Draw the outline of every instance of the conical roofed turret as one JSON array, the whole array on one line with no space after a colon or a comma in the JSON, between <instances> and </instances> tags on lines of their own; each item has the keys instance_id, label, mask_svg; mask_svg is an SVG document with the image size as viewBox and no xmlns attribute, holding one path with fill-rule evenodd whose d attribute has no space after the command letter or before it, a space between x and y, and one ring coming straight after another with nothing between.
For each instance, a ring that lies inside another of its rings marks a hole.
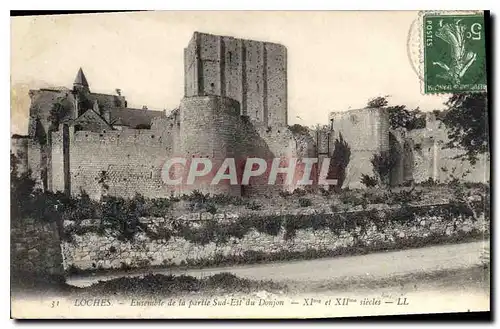
<instances>
[{"instance_id":1,"label":"conical roofed turret","mask_svg":"<svg viewBox=\"0 0 500 329\"><path fill-rule=\"evenodd\" d=\"M80 68L77 73L74 83L74 85L76 85L86 87L88 88L89 86L86 78L84 73L83 72L82 68Z\"/></svg>"}]
</instances>

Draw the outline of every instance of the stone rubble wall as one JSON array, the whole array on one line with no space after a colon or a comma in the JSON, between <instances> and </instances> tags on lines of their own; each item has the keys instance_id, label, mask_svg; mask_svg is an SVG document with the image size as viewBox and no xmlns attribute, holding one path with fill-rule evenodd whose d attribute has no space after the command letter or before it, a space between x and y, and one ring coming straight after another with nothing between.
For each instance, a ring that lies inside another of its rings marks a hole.
<instances>
[{"instance_id":1,"label":"stone rubble wall","mask_svg":"<svg viewBox=\"0 0 500 329\"><path fill-rule=\"evenodd\" d=\"M242 238L230 237L226 243L218 243L213 242L203 245L191 242L181 237L173 236L169 239L152 240L142 233L137 235L133 242L124 242L109 236L100 236L95 233L74 236L73 241L62 243L66 269L73 267L83 270L89 270L136 267L189 265L204 263L214 263L221 259L244 257L246 252L260 252L270 255L282 253L297 253L310 251L327 252L335 252L362 245L368 247L375 245L395 246L395 250L404 247L399 245L405 240L426 239L436 236L446 238L471 235L478 232L487 235L489 230L489 221L482 219L478 221L460 216L452 220L433 216L423 216L409 223L386 222L378 228L373 223L364 233L358 225L351 231L344 230L337 234L327 229L296 229L294 237L286 239L283 229L275 236L251 229ZM171 220L163 218L149 218L149 227L169 227ZM183 219L197 225L206 218L205 214L193 214ZM224 214L217 214L217 221L224 220Z\"/></svg>"},{"instance_id":2,"label":"stone rubble wall","mask_svg":"<svg viewBox=\"0 0 500 329\"><path fill-rule=\"evenodd\" d=\"M63 275L64 274L60 241L58 229L56 223L40 223L32 219L28 218L27 219L17 220L11 224L11 269L15 272L28 272L38 274Z\"/></svg>"}]
</instances>

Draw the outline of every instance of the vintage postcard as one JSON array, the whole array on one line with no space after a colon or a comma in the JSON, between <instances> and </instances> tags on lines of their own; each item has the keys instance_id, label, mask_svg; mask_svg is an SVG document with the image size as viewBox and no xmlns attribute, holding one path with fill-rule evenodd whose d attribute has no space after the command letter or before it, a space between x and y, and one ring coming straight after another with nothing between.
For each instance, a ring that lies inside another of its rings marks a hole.
<instances>
[{"instance_id":1,"label":"vintage postcard","mask_svg":"<svg viewBox=\"0 0 500 329\"><path fill-rule=\"evenodd\" d=\"M490 157L487 74L489 12L477 11L315 11L302 12L162 11L24 16L11 16L11 255L11 317L17 319L137 319L332 318L490 311Z\"/></svg>"}]
</instances>

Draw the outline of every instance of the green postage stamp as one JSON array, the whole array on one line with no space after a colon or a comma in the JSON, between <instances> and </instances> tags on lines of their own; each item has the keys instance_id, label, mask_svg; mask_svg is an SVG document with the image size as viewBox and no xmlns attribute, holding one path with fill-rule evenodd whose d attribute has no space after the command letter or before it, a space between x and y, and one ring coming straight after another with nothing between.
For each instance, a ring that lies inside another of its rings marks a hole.
<instances>
[{"instance_id":1,"label":"green postage stamp","mask_svg":"<svg viewBox=\"0 0 500 329\"><path fill-rule=\"evenodd\" d=\"M486 91L486 57L484 16L480 14L464 15L450 15L426 14L423 19L424 73L424 90L425 94L436 93L479 92Z\"/></svg>"}]
</instances>

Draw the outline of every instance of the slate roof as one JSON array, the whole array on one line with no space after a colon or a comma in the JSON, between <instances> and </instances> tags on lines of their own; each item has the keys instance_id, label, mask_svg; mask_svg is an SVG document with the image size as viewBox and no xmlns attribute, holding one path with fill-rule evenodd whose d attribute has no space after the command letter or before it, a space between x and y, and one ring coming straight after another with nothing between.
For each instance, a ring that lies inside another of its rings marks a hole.
<instances>
[{"instance_id":1,"label":"slate roof","mask_svg":"<svg viewBox=\"0 0 500 329\"><path fill-rule=\"evenodd\" d=\"M102 128L112 130L112 128L100 114L96 112L92 109L89 109L86 111L76 119L70 120L68 122L69 125L80 125L86 130L94 131L98 131Z\"/></svg>"},{"instance_id":2,"label":"slate roof","mask_svg":"<svg viewBox=\"0 0 500 329\"><path fill-rule=\"evenodd\" d=\"M74 84L81 85L87 87L89 86L86 78L83 72L82 68L80 68L77 74L75 79Z\"/></svg>"},{"instance_id":3,"label":"slate roof","mask_svg":"<svg viewBox=\"0 0 500 329\"><path fill-rule=\"evenodd\" d=\"M157 117L165 116L164 111L156 111L143 109L123 108L115 108L110 108L110 123L113 125L118 125L127 126L131 128L135 128L139 125L151 125L152 120Z\"/></svg>"}]
</instances>

